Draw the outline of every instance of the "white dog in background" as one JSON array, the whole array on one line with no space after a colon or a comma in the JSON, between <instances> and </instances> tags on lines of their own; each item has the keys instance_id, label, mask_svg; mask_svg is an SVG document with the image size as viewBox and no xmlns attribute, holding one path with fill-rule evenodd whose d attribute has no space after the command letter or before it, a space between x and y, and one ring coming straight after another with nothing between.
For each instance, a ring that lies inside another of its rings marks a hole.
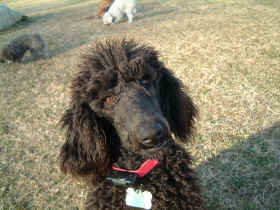
<instances>
[{"instance_id":1,"label":"white dog in background","mask_svg":"<svg viewBox=\"0 0 280 210\"><path fill-rule=\"evenodd\" d=\"M128 19L128 21L130 24L133 20L133 14L136 13L136 0L115 0L112 4L109 9L103 16L103 23L106 24L110 24L118 22L126 15Z\"/></svg>"}]
</instances>

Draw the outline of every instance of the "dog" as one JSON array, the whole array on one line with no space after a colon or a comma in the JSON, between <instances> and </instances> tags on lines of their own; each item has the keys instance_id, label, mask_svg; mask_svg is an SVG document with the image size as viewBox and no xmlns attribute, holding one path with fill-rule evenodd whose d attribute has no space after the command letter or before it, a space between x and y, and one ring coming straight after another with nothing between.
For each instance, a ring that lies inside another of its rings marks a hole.
<instances>
[{"instance_id":1,"label":"dog","mask_svg":"<svg viewBox=\"0 0 280 210\"><path fill-rule=\"evenodd\" d=\"M90 186L85 205L85 210L116 210L147 209L164 210L200 210L204 208L199 182L195 172L191 166L191 156L181 144L189 141L198 112L192 100L183 89L183 83L158 59L158 53L154 48L129 39L117 40L110 39L103 42L97 42L84 54L77 73L72 80L70 105L63 113L61 119L62 127L66 129L65 137L66 141L61 148L59 157L60 169L65 173L81 178Z\"/></svg>"},{"instance_id":2,"label":"dog","mask_svg":"<svg viewBox=\"0 0 280 210\"><path fill-rule=\"evenodd\" d=\"M99 6L99 8L96 15L98 17L96 18L101 18L104 14L109 8L110 6L113 2L113 0L101 0Z\"/></svg>"},{"instance_id":3,"label":"dog","mask_svg":"<svg viewBox=\"0 0 280 210\"><path fill-rule=\"evenodd\" d=\"M103 16L103 22L105 25L108 24L116 23L122 20L122 18L126 15L128 19L129 24L130 23L133 21L133 17L136 12L136 0L115 0L108 10Z\"/></svg>"},{"instance_id":4,"label":"dog","mask_svg":"<svg viewBox=\"0 0 280 210\"><path fill-rule=\"evenodd\" d=\"M2 62L8 61L17 62L22 62L22 60L24 56L27 51L30 51L31 57L30 55L29 61L34 61L40 58L46 58L50 57L50 55L49 51L46 46L45 42L42 37L38 34L26 34L16 38L3 48L1 53L0 60Z\"/></svg>"}]
</instances>

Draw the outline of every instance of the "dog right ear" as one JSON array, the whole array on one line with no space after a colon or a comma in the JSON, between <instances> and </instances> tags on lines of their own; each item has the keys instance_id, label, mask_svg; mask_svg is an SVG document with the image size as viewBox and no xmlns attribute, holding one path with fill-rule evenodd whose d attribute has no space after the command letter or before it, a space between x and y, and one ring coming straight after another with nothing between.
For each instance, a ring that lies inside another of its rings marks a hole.
<instances>
[{"instance_id":1,"label":"dog right ear","mask_svg":"<svg viewBox=\"0 0 280 210\"><path fill-rule=\"evenodd\" d=\"M182 82L174 76L172 72L164 67L161 68L160 92L161 104L161 108L163 113L167 119L169 123L171 130L179 141L186 142L191 135L195 118L198 116L198 111L191 98L187 94L184 90Z\"/></svg>"},{"instance_id":2,"label":"dog right ear","mask_svg":"<svg viewBox=\"0 0 280 210\"><path fill-rule=\"evenodd\" d=\"M60 167L65 174L71 174L77 177L81 177L94 184L102 177L106 175L108 171L112 166L113 162L115 162L117 157L112 151L116 151L116 148L112 149L116 145L112 145L114 138L110 139L111 143L106 142L106 135L108 135L109 130L111 125L104 119L97 116L93 111L88 104L84 103L85 104L73 104L71 108L65 111L61 119L62 128L66 128L66 141L62 147L59 155Z\"/></svg>"}]
</instances>

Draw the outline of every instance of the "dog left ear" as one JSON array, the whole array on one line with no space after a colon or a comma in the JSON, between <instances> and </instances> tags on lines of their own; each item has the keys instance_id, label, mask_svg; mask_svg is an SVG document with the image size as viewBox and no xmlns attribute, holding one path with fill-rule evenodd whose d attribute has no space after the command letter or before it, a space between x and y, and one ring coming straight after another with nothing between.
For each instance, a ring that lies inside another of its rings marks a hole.
<instances>
[{"instance_id":1,"label":"dog left ear","mask_svg":"<svg viewBox=\"0 0 280 210\"><path fill-rule=\"evenodd\" d=\"M161 68L160 92L161 108L163 113L167 119L169 123L172 132L174 133L175 137L179 138L182 142L186 142L191 135L194 122L194 118L196 117L198 113L196 108L190 97L187 95L183 89L183 85L180 80L175 77L169 70L165 68Z\"/></svg>"}]
</instances>

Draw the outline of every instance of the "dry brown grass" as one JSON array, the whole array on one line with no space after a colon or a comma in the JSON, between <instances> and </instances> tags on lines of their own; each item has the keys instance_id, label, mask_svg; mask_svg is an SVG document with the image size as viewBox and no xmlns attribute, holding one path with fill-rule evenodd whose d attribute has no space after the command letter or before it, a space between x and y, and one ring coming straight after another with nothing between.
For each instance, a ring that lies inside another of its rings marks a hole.
<instances>
[{"instance_id":1,"label":"dry brown grass","mask_svg":"<svg viewBox=\"0 0 280 210\"><path fill-rule=\"evenodd\" d=\"M0 64L0 209L80 209L85 198L86 187L61 174L57 166L56 160L59 149L63 141L62 131L58 128L57 123L69 100L69 83L72 73L76 70L79 52L93 41L110 37L131 37L154 46L160 51L162 60L183 80L200 111L200 118L197 122L197 129L193 142L186 146L192 152L195 167L200 175L207 207L211 209L245 209L252 210L267 209L276 210L280 208L280 122L280 2L271 0L245 0L241 1L229 0L138 0L138 11L134 24L129 24L124 22L110 27L102 25L100 21L92 18L98 7L98 0L89 1L11 0L6 5L22 12L30 17L30 22L0 33L0 47L16 36L32 32L40 32L55 56L50 59L27 64Z\"/></svg>"}]
</instances>

